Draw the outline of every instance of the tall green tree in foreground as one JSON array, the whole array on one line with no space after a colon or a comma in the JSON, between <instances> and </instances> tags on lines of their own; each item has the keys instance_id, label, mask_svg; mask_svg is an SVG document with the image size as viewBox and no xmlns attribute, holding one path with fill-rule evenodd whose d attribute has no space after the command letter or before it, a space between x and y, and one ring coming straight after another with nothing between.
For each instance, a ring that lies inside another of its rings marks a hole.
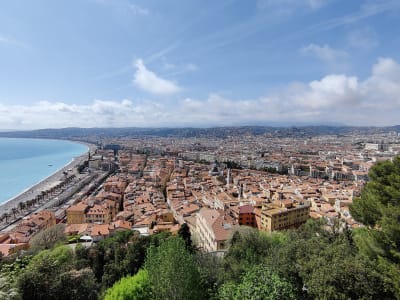
<instances>
[{"instance_id":1,"label":"tall green tree in foreground","mask_svg":"<svg viewBox=\"0 0 400 300\"><path fill-rule=\"evenodd\" d=\"M367 183L362 192L360 198L356 199L350 209L352 216L359 221L367 226L354 232L354 238L361 254L374 262L385 277L387 289L391 289L395 293L397 298L400 299L400 157L396 157L391 161L380 162L370 169L369 176L371 181Z\"/></svg>"},{"instance_id":2,"label":"tall green tree in foreground","mask_svg":"<svg viewBox=\"0 0 400 300\"><path fill-rule=\"evenodd\" d=\"M185 242L180 237L170 237L162 243L159 247L151 246L148 251L145 266L148 272L154 299L204 299L202 293L202 289L200 285L200 275L192 255L186 248Z\"/></svg>"},{"instance_id":3,"label":"tall green tree in foreground","mask_svg":"<svg viewBox=\"0 0 400 300\"><path fill-rule=\"evenodd\" d=\"M107 291L105 295L104 300L146 300L151 299L151 290L149 278L147 270L141 269L136 275L123 278L117 282L109 289Z\"/></svg>"}]
</instances>

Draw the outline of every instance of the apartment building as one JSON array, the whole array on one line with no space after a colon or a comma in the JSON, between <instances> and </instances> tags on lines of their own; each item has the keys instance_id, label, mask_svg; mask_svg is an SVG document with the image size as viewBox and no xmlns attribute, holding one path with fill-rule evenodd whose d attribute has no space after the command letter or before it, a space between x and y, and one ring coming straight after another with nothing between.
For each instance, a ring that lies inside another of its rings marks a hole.
<instances>
[{"instance_id":1,"label":"apartment building","mask_svg":"<svg viewBox=\"0 0 400 300\"><path fill-rule=\"evenodd\" d=\"M227 240L232 233L235 226L233 219L222 210L217 210L205 208L202 208L197 215L196 225L195 229L198 237L198 246L206 252L223 251L227 250L228 246Z\"/></svg>"},{"instance_id":2,"label":"apartment building","mask_svg":"<svg viewBox=\"0 0 400 300\"><path fill-rule=\"evenodd\" d=\"M310 206L307 204L294 203L291 199L281 200L283 201L278 200L264 206L261 211L261 230L270 232L276 230L281 230L293 228L296 228L305 223L309 217L310 213Z\"/></svg>"}]
</instances>

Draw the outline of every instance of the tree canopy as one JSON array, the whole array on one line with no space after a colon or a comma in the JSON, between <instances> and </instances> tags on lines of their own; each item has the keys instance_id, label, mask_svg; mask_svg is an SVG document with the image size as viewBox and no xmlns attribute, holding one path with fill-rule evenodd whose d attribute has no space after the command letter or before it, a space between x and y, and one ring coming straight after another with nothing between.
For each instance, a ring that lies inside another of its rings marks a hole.
<instances>
[{"instance_id":1,"label":"tree canopy","mask_svg":"<svg viewBox=\"0 0 400 300\"><path fill-rule=\"evenodd\" d=\"M360 198L354 200L353 204L350 208L351 213L354 218L368 227L355 231L355 240L361 254L375 263L379 271L384 274L387 289L393 290L399 300L400 298L400 157L398 156L391 161L379 162L370 169L369 176L371 181L367 183L362 192Z\"/></svg>"},{"instance_id":2,"label":"tree canopy","mask_svg":"<svg viewBox=\"0 0 400 300\"><path fill-rule=\"evenodd\" d=\"M107 291L105 295L104 300L144 300L151 299L151 290L149 278L147 270L141 269L136 275L122 278L117 282L109 289Z\"/></svg>"},{"instance_id":3,"label":"tree canopy","mask_svg":"<svg viewBox=\"0 0 400 300\"><path fill-rule=\"evenodd\" d=\"M186 248L185 242L179 237L170 237L157 247L152 244L148 250L145 266L148 272L153 294L155 299L203 299L202 289L200 285L200 275L192 255Z\"/></svg>"}]
</instances>

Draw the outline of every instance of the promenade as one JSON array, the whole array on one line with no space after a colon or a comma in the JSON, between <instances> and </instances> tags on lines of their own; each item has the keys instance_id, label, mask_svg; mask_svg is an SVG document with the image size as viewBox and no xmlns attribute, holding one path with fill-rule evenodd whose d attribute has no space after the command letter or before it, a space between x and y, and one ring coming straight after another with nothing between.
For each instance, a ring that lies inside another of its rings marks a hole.
<instances>
[{"instance_id":1,"label":"promenade","mask_svg":"<svg viewBox=\"0 0 400 300\"><path fill-rule=\"evenodd\" d=\"M42 207L49 207L49 201L54 199L63 197L63 195L69 194L71 190L75 190L76 186L89 176L86 174L80 174L77 170L77 166L83 163L87 158L87 153L75 158L68 164L42 181L8 201L0 205L0 230L7 228L12 224L17 222L24 217L36 211ZM89 151L93 152L97 148L93 145L89 145Z\"/></svg>"}]
</instances>

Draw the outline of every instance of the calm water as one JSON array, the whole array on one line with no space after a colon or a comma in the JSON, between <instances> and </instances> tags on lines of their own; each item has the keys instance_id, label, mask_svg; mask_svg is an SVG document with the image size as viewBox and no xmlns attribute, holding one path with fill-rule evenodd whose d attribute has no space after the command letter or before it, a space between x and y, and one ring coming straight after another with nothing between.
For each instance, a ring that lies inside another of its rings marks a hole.
<instances>
[{"instance_id":1,"label":"calm water","mask_svg":"<svg viewBox=\"0 0 400 300\"><path fill-rule=\"evenodd\" d=\"M88 151L88 148L84 145L67 141L53 140L28 139L0 138L0 204L19 194L28 188L49 176L67 164L74 158Z\"/></svg>"}]
</instances>

